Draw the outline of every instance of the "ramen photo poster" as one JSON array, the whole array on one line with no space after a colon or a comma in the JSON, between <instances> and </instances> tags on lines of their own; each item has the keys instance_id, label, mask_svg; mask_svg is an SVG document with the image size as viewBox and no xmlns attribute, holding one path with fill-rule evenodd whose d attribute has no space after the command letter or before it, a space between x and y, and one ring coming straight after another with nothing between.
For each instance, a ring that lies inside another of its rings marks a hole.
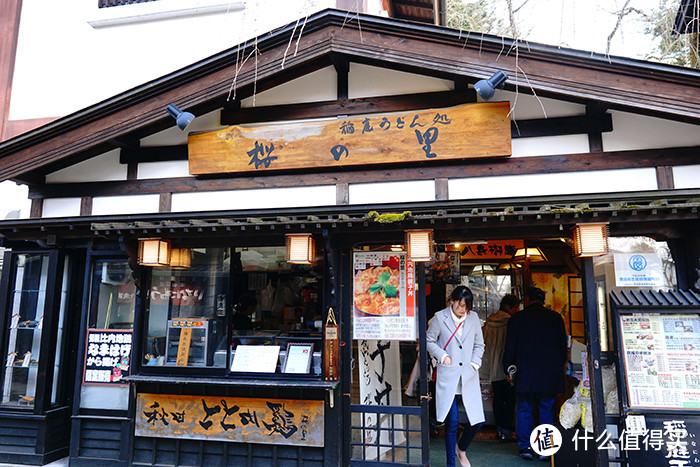
<instances>
[{"instance_id":1,"label":"ramen photo poster","mask_svg":"<svg viewBox=\"0 0 700 467\"><path fill-rule=\"evenodd\" d=\"M353 311L353 338L365 340L416 340L415 280L415 270L413 261L407 261L405 252L354 252Z\"/></svg>"}]
</instances>

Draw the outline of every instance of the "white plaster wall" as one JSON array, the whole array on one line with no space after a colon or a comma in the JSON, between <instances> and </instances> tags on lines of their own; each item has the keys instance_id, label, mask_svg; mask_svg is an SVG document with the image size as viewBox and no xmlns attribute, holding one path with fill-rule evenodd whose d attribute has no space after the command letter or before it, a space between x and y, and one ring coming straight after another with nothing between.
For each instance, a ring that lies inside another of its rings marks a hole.
<instances>
[{"instance_id":1,"label":"white plaster wall","mask_svg":"<svg viewBox=\"0 0 700 467\"><path fill-rule=\"evenodd\" d=\"M46 199L43 201L42 216L46 218L61 217L78 217L80 213L81 198L56 198Z\"/></svg>"},{"instance_id":2,"label":"white plaster wall","mask_svg":"<svg viewBox=\"0 0 700 467\"><path fill-rule=\"evenodd\" d=\"M313 101L335 100L337 97L337 74L333 67L326 67L265 91L256 94L241 101L241 106L245 108L250 107L288 104Z\"/></svg>"},{"instance_id":3,"label":"white plaster wall","mask_svg":"<svg viewBox=\"0 0 700 467\"><path fill-rule=\"evenodd\" d=\"M640 115L616 111L610 111L613 119L613 133L603 133L603 147L605 151L610 151L672 147L678 147L700 145L700 126Z\"/></svg>"},{"instance_id":4,"label":"white plaster wall","mask_svg":"<svg viewBox=\"0 0 700 467\"><path fill-rule=\"evenodd\" d=\"M678 166L673 168L674 185L676 189L683 189L700 188L700 165L690 165L686 166Z\"/></svg>"},{"instance_id":5,"label":"white plaster wall","mask_svg":"<svg viewBox=\"0 0 700 467\"><path fill-rule=\"evenodd\" d=\"M19 211L19 218L28 218L30 213L31 202L28 198L28 186L24 185L19 185L12 181L4 181L0 183L0 220L4 220L10 216L10 218L17 218L15 211Z\"/></svg>"},{"instance_id":6,"label":"white plaster wall","mask_svg":"<svg viewBox=\"0 0 700 467\"><path fill-rule=\"evenodd\" d=\"M310 14L336 5L335 0L244 0L245 10L193 16L175 19L94 29L88 22L110 16L128 17L149 13L242 2L228 2L224 0L165 0L100 9L94 0L23 0L9 119L22 119L63 116L93 104L198 61ZM378 10L378 0L371 0L372 10Z\"/></svg>"},{"instance_id":7,"label":"white plaster wall","mask_svg":"<svg viewBox=\"0 0 700 467\"><path fill-rule=\"evenodd\" d=\"M585 107L584 105L536 96L519 92L514 92L497 89L493 97L489 102L509 101L511 105L511 120L551 118L570 116L585 115Z\"/></svg>"},{"instance_id":8,"label":"white plaster wall","mask_svg":"<svg viewBox=\"0 0 700 467\"><path fill-rule=\"evenodd\" d=\"M169 161L165 162L142 163L138 164L137 179L159 179L185 177L192 177L189 173L189 166L188 161Z\"/></svg>"},{"instance_id":9,"label":"white plaster wall","mask_svg":"<svg viewBox=\"0 0 700 467\"><path fill-rule=\"evenodd\" d=\"M173 193L171 208L172 212L201 212L221 210L240 210L333 205L336 204L336 189L334 185L324 186L238 190L191 193Z\"/></svg>"},{"instance_id":10,"label":"white plaster wall","mask_svg":"<svg viewBox=\"0 0 700 467\"><path fill-rule=\"evenodd\" d=\"M119 196L105 197L97 197L93 198L92 211L92 215L96 216L105 215L131 214L148 213L158 213L160 197L157 193L148 195Z\"/></svg>"},{"instance_id":11,"label":"white plaster wall","mask_svg":"<svg viewBox=\"0 0 700 467\"><path fill-rule=\"evenodd\" d=\"M589 149L588 137L585 135L569 135L548 137L526 138L516 138L511 140L512 153L512 157L540 156L565 154L588 153Z\"/></svg>"},{"instance_id":12,"label":"white plaster wall","mask_svg":"<svg viewBox=\"0 0 700 467\"><path fill-rule=\"evenodd\" d=\"M384 183L378 182L373 183L353 184L349 184L349 204L366 204L389 203L410 202L431 201L435 201L435 182L432 180L389 182Z\"/></svg>"},{"instance_id":13,"label":"white plaster wall","mask_svg":"<svg viewBox=\"0 0 700 467\"><path fill-rule=\"evenodd\" d=\"M348 78L348 92L349 98L357 98L414 93L453 90L454 82L450 80L445 80L416 74L384 69L362 64L350 63Z\"/></svg>"},{"instance_id":14,"label":"white plaster wall","mask_svg":"<svg viewBox=\"0 0 700 467\"><path fill-rule=\"evenodd\" d=\"M518 197L615 192L622 192L654 190L658 189L655 168L640 168L636 169L610 170L543 174L514 175L473 178L449 179L448 184L449 199L477 199Z\"/></svg>"},{"instance_id":15,"label":"white plaster wall","mask_svg":"<svg viewBox=\"0 0 700 467\"><path fill-rule=\"evenodd\" d=\"M127 174L127 165L119 163L120 150L116 149L52 173L46 176L46 184L59 183L69 183L99 181L113 181L126 180Z\"/></svg>"}]
</instances>

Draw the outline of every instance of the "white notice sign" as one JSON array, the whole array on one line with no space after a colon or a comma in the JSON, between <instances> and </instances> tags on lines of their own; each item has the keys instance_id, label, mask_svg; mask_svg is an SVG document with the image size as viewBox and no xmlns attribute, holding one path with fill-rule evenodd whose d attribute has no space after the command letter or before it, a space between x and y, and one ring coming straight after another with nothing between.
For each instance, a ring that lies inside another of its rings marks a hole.
<instances>
[{"instance_id":1,"label":"white notice sign","mask_svg":"<svg viewBox=\"0 0 700 467\"><path fill-rule=\"evenodd\" d=\"M271 373L275 374L280 350L279 346L238 345L235 350L235 354L231 366L231 372L248 372Z\"/></svg>"},{"instance_id":2,"label":"white notice sign","mask_svg":"<svg viewBox=\"0 0 700 467\"><path fill-rule=\"evenodd\" d=\"M635 253L633 254L615 254L614 259L616 286L621 287L662 287L664 284L664 279L662 263L658 255L654 253Z\"/></svg>"}]
</instances>

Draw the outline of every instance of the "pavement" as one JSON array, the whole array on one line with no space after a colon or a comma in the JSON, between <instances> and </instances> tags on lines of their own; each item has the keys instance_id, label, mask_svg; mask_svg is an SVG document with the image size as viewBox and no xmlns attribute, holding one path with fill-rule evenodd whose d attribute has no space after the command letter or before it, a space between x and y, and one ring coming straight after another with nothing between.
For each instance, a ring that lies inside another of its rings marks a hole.
<instances>
[{"instance_id":1,"label":"pavement","mask_svg":"<svg viewBox=\"0 0 700 467\"><path fill-rule=\"evenodd\" d=\"M45 465L42 467L67 467L69 464L69 457L64 458ZM26 465L22 464L4 463L0 463L0 467L26 467Z\"/></svg>"}]
</instances>

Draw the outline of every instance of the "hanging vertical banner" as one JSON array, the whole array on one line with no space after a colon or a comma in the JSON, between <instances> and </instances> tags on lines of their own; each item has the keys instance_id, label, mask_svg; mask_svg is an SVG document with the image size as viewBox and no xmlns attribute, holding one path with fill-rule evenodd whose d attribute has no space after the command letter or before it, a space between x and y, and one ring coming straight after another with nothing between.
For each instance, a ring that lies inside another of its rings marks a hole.
<instances>
[{"instance_id":1,"label":"hanging vertical banner","mask_svg":"<svg viewBox=\"0 0 700 467\"><path fill-rule=\"evenodd\" d=\"M405 252L381 251L383 252L354 252L353 315L353 339L390 340L416 340L415 287L415 270L413 262L407 260Z\"/></svg>"},{"instance_id":2,"label":"hanging vertical banner","mask_svg":"<svg viewBox=\"0 0 700 467\"><path fill-rule=\"evenodd\" d=\"M358 343L360 384L360 401L362 405L402 406L400 360L399 343L386 341L363 340ZM403 430L404 426L403 417L394 417L390 414L363 413L362 434L365 446L365 460L380 460L386 454L391 453L392 445L396 446L404 444L406 440Z\"/></svg>"},{"instance_id":3,"label":"hanging vertical banner","mask_svg":"<svg viewBox=\"0 0 700 467\"><path fill-rule=\"evenodd\" d=\"M325 381L337 381L339 378L339 327L336 321L333 308L329 308L328 315L324 329L324 351L323 356L324 368L323 373Z\"/></svg>"}]
</instances>

